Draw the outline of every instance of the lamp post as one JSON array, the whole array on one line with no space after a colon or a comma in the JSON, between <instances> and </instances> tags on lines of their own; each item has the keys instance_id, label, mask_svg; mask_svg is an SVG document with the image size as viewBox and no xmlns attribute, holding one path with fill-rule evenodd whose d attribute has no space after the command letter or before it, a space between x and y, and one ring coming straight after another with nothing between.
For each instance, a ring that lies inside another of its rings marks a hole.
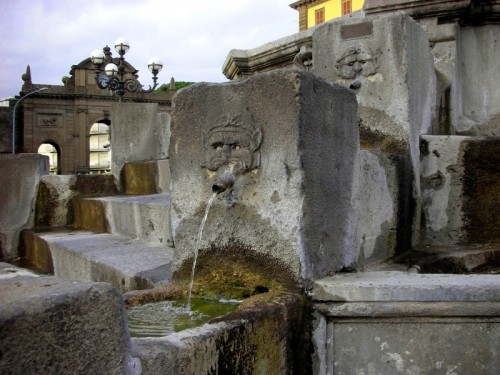
<instances>
[{"instance_id":1,"label":"lamp post","mask_svg":"<svg viewBox=\"0 0 500 375\"><path fill-rule=\"evenodd\" d=\"M131 92L151 93L157 86L157 76L163 66L162 61L155 57L151 58L148 63L148 67L153 75L153 79L154 85L145 90L142 85L138 80L137 70L127 72L126 69L124 54L131 48L129 42L123 38L118 38L115 43L115 49L119 55L118 59L111 58L110 48L106 46L103 50L94 50L91 54L90 58L96 69L95 74L96 83L100 89L108 89L113 96L118 94L120 102L126 91Z\"/></svg>"},{"instance_id":2,"label":"lamp post","mask_svg":"<svg viewBox=\"0 0 500 375\"><path fill-rule=\"evenodd\" d=\"M16 112L17 106L27 97L35 93L43 91L48 89L47 87L43 87L41 88L35 89L29 92L23 96L19 99L17 101L15 105L13 110L12 123L12 155L16 154L15 153L15 130Z\"/></svg>"}]
</instances>

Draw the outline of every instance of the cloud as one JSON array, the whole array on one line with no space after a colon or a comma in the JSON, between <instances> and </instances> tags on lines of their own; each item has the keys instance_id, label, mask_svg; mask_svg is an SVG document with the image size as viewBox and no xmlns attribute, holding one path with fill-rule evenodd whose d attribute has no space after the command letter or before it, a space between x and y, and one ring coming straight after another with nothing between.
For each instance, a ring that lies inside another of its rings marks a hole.
<instances>
[{"instance_id":1,"label":"cloud","mask_svg":"<svg viewBox=\"0 0 500 375\"><path fill-rule=\"evenodd\" d=\"M222 65L230 49L250 49L298 31L298 13L289 7L291 0L193 0L189 1L159 0L65 0L3 0L0 18L0 49L2 56L0 63L0 97L17 95L22 85L21 76L25 71L27 64L31 66L33 82L39 84L61 84L61 78L69 73L71 66L87 58L92 50L113 44L118 37L125 37L132 45L125 58L140 71L141 80L146 85L150 84L147 62L151 56L158 56L164 61L164 69L159 76L160 83L168 83L171 76L180 81L201 81L222 82L227 80L222 74Z\"/></svg>"}]
</instances>

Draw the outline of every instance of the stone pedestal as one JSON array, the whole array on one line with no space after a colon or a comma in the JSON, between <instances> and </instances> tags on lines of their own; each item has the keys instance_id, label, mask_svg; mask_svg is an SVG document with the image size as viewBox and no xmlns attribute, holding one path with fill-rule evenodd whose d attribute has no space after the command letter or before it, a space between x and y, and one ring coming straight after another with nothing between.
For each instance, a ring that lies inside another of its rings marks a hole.
<instances>
[{"instance_id":1,"label":"stone pedestal","mask_svg":"<svg viewBox=\"0 0 500 375\"><path fill-rule=\"evenodd\" d=\"M420 274L394 271L336 275L316 282L312 294L315 317L313 335L314 344L313 365L313 374L394 374L398 373L419 374L442 373L472 374L476 373L495 374L500 371L500 345L497 338L500 333L500 279L494 275L450 275Z\"/></svg>"}]
</instances>

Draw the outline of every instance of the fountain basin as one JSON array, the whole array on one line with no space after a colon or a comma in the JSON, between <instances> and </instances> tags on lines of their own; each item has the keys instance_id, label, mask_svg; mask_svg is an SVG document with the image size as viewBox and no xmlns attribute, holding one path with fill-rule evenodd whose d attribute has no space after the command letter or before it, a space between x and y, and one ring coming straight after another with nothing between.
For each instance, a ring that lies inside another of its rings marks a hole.
<instances>
[{"instance_id":1,"label":"fountain basin","mask_svg":"<svg viewBox=\"0 0 500 375\"><path fill-rule=\"evenodd\" d=\"M160 337L130 338L126 324L125 312L122 295L107 283L80 282L49 276L18 276L24 273L10 265L0 265L4 270L4 276L0 278L0 295L4 303L0 304L0 349L3 355L0 361L0 373L42 373L47 374L64 373L69 369L75 373L136 374L146 375L150 374L267 373L271 374L288 373L310 373L307 367L310 363L307 357L308 329L305 317L306 302L302 295L287 293L266 293L247 299L237 310L199 326Z\"/></svg>"},{"instance_id":2,"label":"fountain basin","mask_svg":"<svg viewBox=\"0 0 500 375\"><path fill-rule=\"evenodd\" d=\"M225 373L252 374L309 373L310 362L307 357L308 331L304 318L306 301L301 295L286 293L266 293L250 298L243 302L237 310L212 320L198 327L190 328L161 337L152 337L132 338L132 355L140 367L142 375L163 373L174 374L192 374Z\"/></svg>"},{"instance_id":3,"label":"fountain basin","mask_svg":"<svg viewBox=\"0 0 500 375\"><path fill-rule=\"evenodd\" d=\"M186 298L180 299L152 302L141 305L131 306L126 310L128 326L131 337L161 337L190 328L199 326L212 319L228 313L237 309L239 302L234 300L220 301L197 298L191 299L190 308L186 307Z\"/></svg>"}]
</instances>

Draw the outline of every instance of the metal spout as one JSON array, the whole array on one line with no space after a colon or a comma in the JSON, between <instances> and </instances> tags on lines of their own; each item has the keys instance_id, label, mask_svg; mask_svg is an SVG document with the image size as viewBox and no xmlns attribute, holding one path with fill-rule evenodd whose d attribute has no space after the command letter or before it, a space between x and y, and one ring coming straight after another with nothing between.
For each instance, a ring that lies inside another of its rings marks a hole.
<instances>
[{"instance_id":1,"label":"metal spout","mask_svg":"<svg viewBox=\"0 0 500 375\"><path fill-rule=\"evenodd\" d=\"M219 194L231 188L234 184L234 176L231 174L226 174L222 176L218 179L218 180L212 187L212 191L215 193Z\"/></svg>"},{"instance_id":2,"label":"metal spout","mask_svg":"<svg viewBox=\"0 0 500 375\"><path fill-rule=\"evenodd\" d=\"M356 80L354 81L350 84L349 88L353 90L356 90L360 88L362 84L360 80Z\"/></svg>"}]
</instances>

